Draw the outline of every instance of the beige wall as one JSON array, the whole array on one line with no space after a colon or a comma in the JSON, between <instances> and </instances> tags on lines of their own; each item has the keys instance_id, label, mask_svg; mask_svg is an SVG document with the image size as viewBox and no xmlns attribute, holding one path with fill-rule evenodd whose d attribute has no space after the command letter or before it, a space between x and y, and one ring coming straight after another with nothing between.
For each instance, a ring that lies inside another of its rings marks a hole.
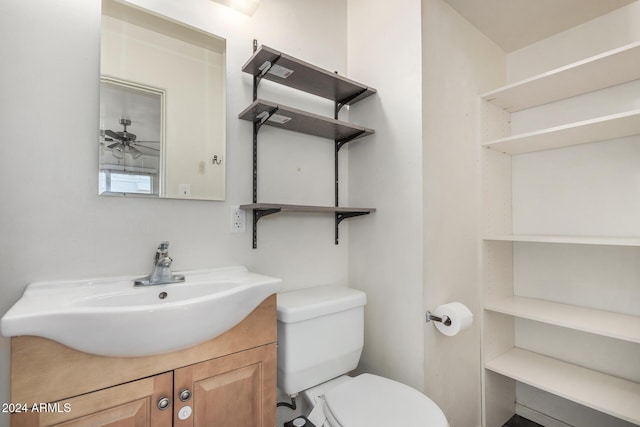
<instances>
[{"instance_id":1,"label":"beige wall","mask_svg":"<svg viewBox=\"0 0 640 427\"><path fill-rule=\"evenodd\" d=\"M453 337L444 337L431 324L425 327L425 391L447 414L451 427L480 426L480 374L480 328L481 308L479 300L480 176L479 105L478 94L503 85L505 77L505 53L441 0L422 0L423 102L422 121L424 137L423 154L424 182L424 303L426 308L432 309L441 304L457 300L467 305L474 314L474 326Z\"/></svg>"},{"instance_id":2,"label":"beige wall","mask_svg":"<svg viewBox=\"0 0 640 427\"><path fill-rule=\"evenodd\" d=\"M349 108L350 121L371 126L377 132L371 137L348 147L349 174L349 204L356 206L372 206L377 208L376 214L349 222L349 281L351 286L364 290L369 297L365 311L365 346L359 369L393 378L423 391L424 385L424 365L422 283L422 159L421 98L420 1L350 0L348 4L348 56L350 77L375 87L379 94Z\"/></svg>"}]
</instances>

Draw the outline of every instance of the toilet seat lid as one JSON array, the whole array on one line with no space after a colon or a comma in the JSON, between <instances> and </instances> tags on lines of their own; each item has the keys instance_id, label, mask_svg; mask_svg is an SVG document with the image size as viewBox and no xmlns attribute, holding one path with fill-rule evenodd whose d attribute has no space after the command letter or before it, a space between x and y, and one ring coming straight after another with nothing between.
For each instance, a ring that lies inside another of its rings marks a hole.
<instances>
[{"instance_id":1,"label":"toilet seat lid","mask_svg":"<svg viewBox=\"0 0 640 427\"><path fill-rule=\"evenodd\" d=\"M440 408L427 396L408 386L389 379L369 374L362 374L328 391L325 395L325 410L329 411L331 416L343 427L363 427L414 426L449 427L447 420Z\"/></svg>"}]
</instances>

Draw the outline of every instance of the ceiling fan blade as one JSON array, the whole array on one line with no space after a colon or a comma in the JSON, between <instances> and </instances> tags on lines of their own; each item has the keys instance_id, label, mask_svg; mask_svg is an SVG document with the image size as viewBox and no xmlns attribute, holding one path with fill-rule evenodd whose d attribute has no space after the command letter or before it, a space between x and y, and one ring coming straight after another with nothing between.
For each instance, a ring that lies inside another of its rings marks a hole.
<instances>
[{"instance_id":1,"label":"ceiling fan blade","mask_svg":"<svg viewBox=\"0 0 640 427\"><path fill-rule=\"evenodd\" d=\"M143 140L137 140L134 142L139 143L160 143L160 141Z\"/></svg>"},{"instance_id":2,"label":"ceiling fan blade","mask_svg":"<svg viewBox=\"0 0 640 427\"><path fill-rule=\"evenodd\" d=\"M136 147L134 147L144 155L159 158L160 150L140 145L136 145Z\"/></svg>"},{"instance_id":3,"label":"ceiling fan blade","mask_svg":"<svg viewBox=\"0 0 640 427\"><path fill-rule=\"evenodd\" d=\"M144 148L149 150L160 151L160 149L158 148L150 147L143 145L139 142L135 142L135 143L131 144L137 147L135 148Z\"/></svg>"},{"instance_id":4,"label":"ceiling fan blade","mask_svg":"<svg viewBox=\"0 0 640 427\"><path fill-rule=\"evenodd\" d=\"M107 146L108 149L112 149L120 145L122 145L122 143L121 142L117 142L112 144L111 144Z\"/></svg>"},{"instance_id":5,"label":"ceiling fan blade","mask_svg":"<svg viewBox=\"0 0 640 427\"><path fill-rule=\"evenodd\" d=\"M122 138L122 136L115 132L111 130L105 130L104 133L110 137L114 139L121 140Z\"/></svg>"}]
</instances>

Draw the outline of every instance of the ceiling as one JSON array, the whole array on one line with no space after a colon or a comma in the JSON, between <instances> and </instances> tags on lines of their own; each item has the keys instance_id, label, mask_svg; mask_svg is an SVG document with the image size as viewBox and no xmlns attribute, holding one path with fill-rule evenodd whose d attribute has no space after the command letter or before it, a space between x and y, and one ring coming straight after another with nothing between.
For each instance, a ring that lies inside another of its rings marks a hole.
<instances>
[{"instance_id":1,"label":"ceiling","mask_svg":"<svg viewBox=\"0 0 640 427\"><path fill-rule=\"evenodd\" d=\"M588 21L637 0L444 0L483 33L508 53Z\"/></svg>"}]
</instances>

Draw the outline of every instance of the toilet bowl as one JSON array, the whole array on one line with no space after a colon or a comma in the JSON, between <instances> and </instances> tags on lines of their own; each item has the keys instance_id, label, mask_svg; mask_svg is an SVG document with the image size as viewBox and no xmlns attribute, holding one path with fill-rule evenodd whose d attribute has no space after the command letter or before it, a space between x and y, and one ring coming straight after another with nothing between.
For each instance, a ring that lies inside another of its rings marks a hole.
<instances>
[{"instance_id":1,"label":"toilet bowl","mask_svg":"<svg viewBox=\"0 0 640 427\"><path fill-rule=\"evenodd\" d=\"M301 392L311 405L318 408L314 409L315 420L320 419L323 427L391 427L400 426L449 427L446 417L437 405L423 393L399 382L372 374L363 374L353 377L344 375L356 368L363 348L364 328L364 308L367 296L361 291L339 286L322 286L300 290L278 293L278 386L285 394L296 395ZM319 410L323 415L317 418Z\"/></svg>"},{"instance_id":2,"label":"toilet bowl","mask_svg":"<svg viewBox=\"0 0 640 427\"><path fill-rule=\"evenodd\" d=\"M323 413L326 419L322 427L382 427L409 426L432 427L449 427L446 417L437 405L425 395L410 387L398 382L382 377L370 374L362 374L355 377L342 376L316 387L304 391L303 394L310 405L315 406L319 404L323 405Z\"/></svg>"}]
</instances>

